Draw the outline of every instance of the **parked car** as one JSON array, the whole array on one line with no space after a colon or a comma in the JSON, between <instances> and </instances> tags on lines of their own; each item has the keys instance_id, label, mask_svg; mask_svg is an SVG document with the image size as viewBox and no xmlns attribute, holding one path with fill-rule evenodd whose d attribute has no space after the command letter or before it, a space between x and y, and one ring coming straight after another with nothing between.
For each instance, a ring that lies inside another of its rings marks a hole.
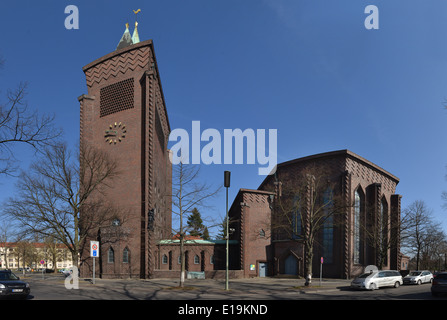
<instances>
[{"instance_id":1,"label":"parked car","mask_svg":"<svg viewBox=\"0 0 447 320\"><path fill-rule=\"evenodd\" d=\"M13 273L9 270L0 270L0 296L14 296L26 299L25 298L29 295L30 291L30 287L28 283L21 281L19 277L18 277Z\"/></svg>"},{"instance_id":2,"label":"parked car","mask_svg":"<svg viewBox=\"0 0 447 320\"><path fill-rule=\"evenodd\" d=\"M396 288L403 284L403 280L402 277L398 271L390 270L383 270L381 271L366 273L362 274L351 282L351 287L357 289L362 289L373 290L378 289L382 287L392 286Z\"/></svg>"},{"instance_id":3,"label":"parked car","mask_svg":"<svg viewBox=\"0 0 447 320\"><path fill-rule=\"evenodd\" d=\"M413 271L403 278L403 283L406 284L415 284L419 285L423 283L431 283L433 279L433 275L430 271L426 270L422 270L424 271Z\"/></svg>"},{"instance_id":4,"label":"parked car","mask_svg":"<svg viewBox=\"0 0 447 320\"><path fill-rule=\"evenodd\" d=\"M66 269L61 273L63 273L65 277L67 277L73 273L73 269L77 267L71 267ZM80 271L78 268L78 278L80 275Z\"/></svg>"},{"instance_id":5,"label":"parked car","mask_svg":"<svg viewBox=\"0 0 447 320\"><path fill-rule=\"evenodd\" d=\"M447 293L447 272L442 272L444 273L438 273L434 279L433 279L431 288L431 292L433 296L437 296L438 294Z\"/></svg>"}]
</instances>

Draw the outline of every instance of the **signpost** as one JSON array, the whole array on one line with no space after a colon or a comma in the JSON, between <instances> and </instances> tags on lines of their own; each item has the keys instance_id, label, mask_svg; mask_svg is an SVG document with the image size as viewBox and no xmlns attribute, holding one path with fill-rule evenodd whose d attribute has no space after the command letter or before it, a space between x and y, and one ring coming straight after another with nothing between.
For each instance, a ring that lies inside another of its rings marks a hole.
<instances>
[{"instance_id":1,"label":"signpost","mask_svg":"<svg viewBox=\"0 0 447 320\"><path fill-rule=\"evenodd\" d=\"M95 258L99 256L99 241L90 241L90 254L93 259L93 274L92 283L95 284Z\"/></svg>"},{"instance_id":2,"label":"signpost","mask_svg":"<svg viewBox=\"0 0 447 320\"><path fill-rule=\"evenodd\" d=\"M324 260L322 256L321 258L320 261L320 288L322 284L322 268Z\"/></svg>"},{"instance_id":3,"label":"signpost","mask_svg":"<svg viewBox=\"0 0 447 320\"><path fill-rule=\"evenodd\" d=\"M45 274L44 276L45 268L43 268L43 266L45 263L46 262L42 259L40 262L40 263L42 267L42 277L44 281L45 279Z\"/></svg>"}]
</instances>

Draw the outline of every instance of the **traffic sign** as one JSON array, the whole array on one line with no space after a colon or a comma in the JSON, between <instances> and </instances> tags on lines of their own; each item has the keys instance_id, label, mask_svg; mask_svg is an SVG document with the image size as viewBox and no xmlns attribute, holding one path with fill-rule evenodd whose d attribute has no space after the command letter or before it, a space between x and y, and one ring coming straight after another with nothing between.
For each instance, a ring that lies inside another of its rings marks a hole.
<instances>
[{"instance_id":1,"label":"traffic sign","mask_svg":"<svg viewBox=\"0 0 447 320\"><path fill-rule=\"evenodd\" d=\"M42 260L41 259L40 264L44 265L42 264L45 264L45 262L46 261Z\"/></svg>"},{"instance_id":2,"label":"traffic sign","mask_svg":"<svg viewBox=\"0 0 447 320\"><path fill-rule=\"evenodd\" d=\"M98 257L99 255L99 242L97 241L90 241L90 252L91 257Z\"/></svg>"}]
</instances>

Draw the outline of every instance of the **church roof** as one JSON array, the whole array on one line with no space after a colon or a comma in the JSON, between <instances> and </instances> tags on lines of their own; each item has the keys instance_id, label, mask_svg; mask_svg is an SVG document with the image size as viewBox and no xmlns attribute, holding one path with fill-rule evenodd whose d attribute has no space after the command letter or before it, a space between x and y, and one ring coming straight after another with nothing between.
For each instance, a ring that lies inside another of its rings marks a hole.
<instances>
[{"instance_id":1,"label":"church roof","mask_svg":"<svg viewBox=\"0 0 447 320\"><path fill-rule=\"evenodd\" d=\"M343 149L345 150L340 150L322 153L308 156L291 160L281 163L277 164L277 169L298 163L306 162L315 160L323 158L342 156L353 159L356 161L361 163L366 166L371 168L376 171L386 176L395 182L396 184L399 183L399 178L390 173L379 166L347 149ZM262 187L273 175L268 175L261 184L258 189Z\"/></svg>"}]
</instances>

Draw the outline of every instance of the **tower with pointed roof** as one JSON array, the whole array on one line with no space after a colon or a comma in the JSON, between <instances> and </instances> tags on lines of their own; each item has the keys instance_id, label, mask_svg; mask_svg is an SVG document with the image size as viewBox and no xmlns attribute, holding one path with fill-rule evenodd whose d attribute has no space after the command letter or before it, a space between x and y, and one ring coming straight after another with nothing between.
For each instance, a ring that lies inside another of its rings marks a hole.
<instances>
[{"instance_id":1,"label":"tower with pointed roof","mask_svg":"<svg viewBox=\"0 0 447 320\"><path fill-rule=\"evenodd\" d=\"M103 226L91 234L87 242L87 249L89 240L100 241L100 256L96 263L96 275L105 278L124 278L128 277L147 278L152 277L155 263L154 249L158 239L168 238L171 232L171 201L168 196L171 192L171 164L169 160L167 146L170 128L153 42L149 40L140 42L136 22L133 36L130 35L128 24L117 46L116 50L86 65L83 69L86 77L87 93L79 97L80 107L80 134L81 144L88 144L107 153L117 162L120 174L106 192L106 196L114 206L118 213L112 224ZM88 250L81 255L81 273L86 276L92 276L92 262Z\"/></svg>"}]
</instances>

